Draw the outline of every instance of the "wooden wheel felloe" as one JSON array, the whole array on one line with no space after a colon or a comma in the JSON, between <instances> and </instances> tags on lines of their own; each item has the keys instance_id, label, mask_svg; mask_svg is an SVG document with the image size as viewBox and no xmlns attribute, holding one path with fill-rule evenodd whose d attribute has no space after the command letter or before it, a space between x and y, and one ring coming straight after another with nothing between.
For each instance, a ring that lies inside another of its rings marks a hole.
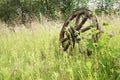
<instances>
[{"instance_id":1,"label":"wooden wheel felloe","mask_svg":"<svg viewBox=\"0 0 120 80\"><path fill-rule=\"evenodd\" d=\"M74 48L75 44L76 43L80 44L79 45L78 46L81 53L83 52L82 48L83 44L81 45L80 45L83 42L80 42L85 40L83 39L90 39L89 35L90 37L91 35L91 41L92 39L93 43L96 43L98 40L100 32L100 29L97 18L96 17L92 12L93 11L91 11L87 9L79 9L75 11L68 17L68 18L63 25L63 26L60 33L60 42L63 49L65 51L71 47L72 48ZM85 35L88 35L86 38ZM79 39L78 37L79 35ZM86 50L88 50L87 48Z\"/></svg>"}]
</instances>

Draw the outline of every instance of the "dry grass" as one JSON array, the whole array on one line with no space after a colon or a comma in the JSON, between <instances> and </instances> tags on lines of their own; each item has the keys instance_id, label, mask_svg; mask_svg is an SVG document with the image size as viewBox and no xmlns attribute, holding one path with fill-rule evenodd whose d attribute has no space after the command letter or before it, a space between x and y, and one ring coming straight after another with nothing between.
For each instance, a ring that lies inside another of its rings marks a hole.
<instances>
[{"instance_id":1,"label":"dry grass","mask_svg":"<svg viewBox=\"0 0 120 80\"><path fill-rule=\"evenodd\" d=\"M120 80L120 31L119 24L120 26L119 20L115 19L109 20L111 18L104 17L101 18L103 19L99 18L101 26L105 29L105 33L103 34L102 35L98 43L98 47L93 48L94 51L90 58L82 54L79 54L79 52L77 48L73 51L74 56L68 56L68 52L62 52L62 51L59 46L59 42L58 40L61 27L62 23L58 21L50 22L46 21L42 23L37 22L37 21L30 24L31 28L27 28L23 25L22 25L15 27L15 31L16 33L9 31L4 23L0 23L1 27L0 36L0 80ZM111 31L116 35L112 38L106 35ZM103 25L102 26L103 22L108 23L108 25Z\"/></svg>"}]
</instances>

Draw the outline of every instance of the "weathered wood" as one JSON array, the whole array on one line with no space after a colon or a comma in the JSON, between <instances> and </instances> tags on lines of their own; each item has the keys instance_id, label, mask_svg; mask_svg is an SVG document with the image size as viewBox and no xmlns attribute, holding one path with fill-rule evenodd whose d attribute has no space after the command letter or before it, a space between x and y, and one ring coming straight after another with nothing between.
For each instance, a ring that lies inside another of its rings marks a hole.
<instances>
[{"instance_id":1,"label":"weathered wood","mask_svg":"<svg viewBox=\"0 0 120 80\"><path fill-rule=\"evenodd\" d=\"M96 43L98 40L99 36L97 36L101 33L100 31L100 27L98 23L97 17L92 15L92 11L91 11L87 9L78 9L75 11L68 17L63 25L63 26L60 33L60 38L59 38L61 43L62 43L63 50L65 51L70 47L68 46L72 45L74 49L75 43L81 44L80 43L79 41L82 39L77 39L77 36L80 35L80 34L85 32L91 29L91 27L95 27L97 31L98 29L99 31L99 32L93 35L91 34L93 41L94 42ZM85 24L88 19L92 21L94 24L95 25L90 25L84 28L82 28L84 24ZM84 52L86 52L82 50L82 46L80 45L78 46L81 53ZM75 26L68 25L74 20L75 20ZM63 44L67 41L68 42L67 44L63 46ZM90 54L90 51L87 49L86 51ZM82 17L83 15L83 19ZM67 32L66 30L67 28ZM65 36L66 34L66 38Z\"/></svg>"}]
</instances>

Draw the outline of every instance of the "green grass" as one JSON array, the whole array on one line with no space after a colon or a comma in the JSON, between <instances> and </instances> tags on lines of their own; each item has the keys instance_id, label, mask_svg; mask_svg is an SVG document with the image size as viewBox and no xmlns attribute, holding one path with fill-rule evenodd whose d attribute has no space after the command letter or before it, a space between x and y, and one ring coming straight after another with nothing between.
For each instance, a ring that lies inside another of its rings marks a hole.
<instances>
[{"instance_id":1,"label":"green grass","mask_svg":"<svg viewBox=\"0 0 120 80\"><path fill-rule=\"evenodd\" d=\"M120 29L107 27L106 29L107 29L105 33L101 35L101 36L98 43L98 47L95 47L92 55L89 57L84 54L80 54L77 48L73 51L73 56L68 56L68 52L62 52L62 51L59 46L59 30L51 30L43 29L35 31L22 31L15 33L10 32L6 34L1 33L0 36L0 80L120 80ZM113 30L115 36L111 38L108 36L109 30Z\"/></svg>"}]
</instances>

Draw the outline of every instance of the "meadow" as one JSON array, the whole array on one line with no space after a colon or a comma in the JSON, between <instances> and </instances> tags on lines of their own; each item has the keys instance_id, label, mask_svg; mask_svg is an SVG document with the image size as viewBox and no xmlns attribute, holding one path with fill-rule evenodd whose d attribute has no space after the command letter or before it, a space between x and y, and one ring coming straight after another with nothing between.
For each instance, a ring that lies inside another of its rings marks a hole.
<instances>
[{"instance_id":1,"label":"meadow","mask_svg":"<svg viewBox=\"0 0 120 80\"><path fill-rule=\"evenodd\" d=\"M34 26L30 29L22 28L24 29L16 29L16 32L12 32L8 30L4 30L4 29L0 31L0 80L120 80L120 25L119 20L120 22L120 17L115 18L111 18L111 19L104 16L103 15L100 19L100 23L101 27L106 31L100 36L100 38L97 44L98 46L93 49L94 50L91 56L88 57L86 54L80 54L76 46L75 50L74 48L73 54L72 56L68 55L68 53L67 52L63 52L60 47L59 38L60 29L62 25L58 23L54 22L49 24L49 23L42 24L38 23L35 23L31 25ZM102 25L103 21L108 23L108 25ZM114 35L112 36L114 37L108 37L109 33ZM5 24L1 23L2 24L0 25L5 27Z\"/></svg>"}]
</instances>

